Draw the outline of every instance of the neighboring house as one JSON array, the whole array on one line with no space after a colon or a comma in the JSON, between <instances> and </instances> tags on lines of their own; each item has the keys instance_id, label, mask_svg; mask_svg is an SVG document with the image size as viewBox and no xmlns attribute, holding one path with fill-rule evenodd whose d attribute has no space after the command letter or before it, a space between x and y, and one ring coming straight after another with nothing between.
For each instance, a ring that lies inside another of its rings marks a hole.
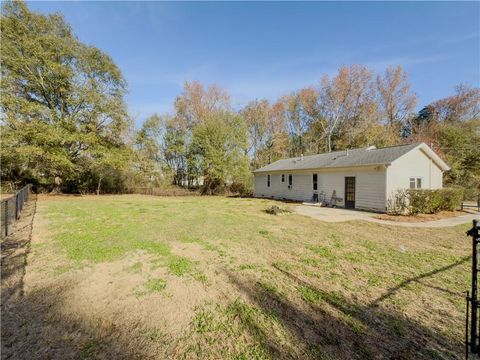
<instances>
[{"instance_id":1,"label":"neighboring house","mask_svg":"<svg viewBox=\"0 0 480 360\"><path fill-rule=\"evenodd\" d=\"M279 160L254 171L254 196L261 197L306 201L321 202L347 208L354 208L386 212L388 199L399 189L435 189L442 188L443 178L443 172L451 168L429 147L424 142L376 149L374 146L363 148L339 151L328 153Z\"/></svg>"}]
</instances>

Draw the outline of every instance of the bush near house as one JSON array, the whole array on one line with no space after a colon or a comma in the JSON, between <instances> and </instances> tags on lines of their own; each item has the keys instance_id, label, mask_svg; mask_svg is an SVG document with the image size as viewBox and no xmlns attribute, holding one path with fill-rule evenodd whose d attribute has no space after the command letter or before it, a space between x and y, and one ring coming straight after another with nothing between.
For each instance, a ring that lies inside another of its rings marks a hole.
<instances>
[{"instance_id":1,"label":"bush near house","mask_svg":"<svg viewBox=\"0 0 480 360\"><path fill-rule=\"evenodd\" d=\"M463 198L463 189L459 188L447 188L434 190L424 189L397 190L389 200L388 209L388 213L397 215L404 214L412 215L423 214L433 214L442 211L453 211L459 207Z\"/></svg>"}]
</instances>

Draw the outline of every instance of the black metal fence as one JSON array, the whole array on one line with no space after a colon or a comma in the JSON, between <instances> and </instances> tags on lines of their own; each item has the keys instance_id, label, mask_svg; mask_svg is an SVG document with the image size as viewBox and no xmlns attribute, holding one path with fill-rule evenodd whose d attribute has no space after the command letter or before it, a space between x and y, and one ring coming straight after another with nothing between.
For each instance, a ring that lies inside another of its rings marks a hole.
<instances>
[{"instance_id":1,"label":"black metal fence","mask_svg":"<svg viewBox=\"0 0 480 360\"><path fill-rule=\"evenodd\" d=\"M466 354L466 358L468 359L470 353L479 355L480 351L480 340L479 335L480 325L478 315L479 304L478 293L478 274L479 270L478 255L478 246L480 242L479 230L480 226L480 220L473 220L473 227L467 232L467 236L472 236L472 269L471 288L471 292L467 292L466 301L467 299L466 314L465 340Z\"/></svg>"},{"instance_id":2,"label":"black metal fence","mask_svg":"<svg viewBox=\"0 0 480 360\"><path fill-rule=\"evenodd\" d=\"M11 233L13 223L19 219L20 215L25 203L30 199L32 185L30 184L25 186L14 194L9 196L6 198L1 200L0 213L1 211L1 220L0 237L3 238L7 236Z\"/></svg>"}]
</instances>

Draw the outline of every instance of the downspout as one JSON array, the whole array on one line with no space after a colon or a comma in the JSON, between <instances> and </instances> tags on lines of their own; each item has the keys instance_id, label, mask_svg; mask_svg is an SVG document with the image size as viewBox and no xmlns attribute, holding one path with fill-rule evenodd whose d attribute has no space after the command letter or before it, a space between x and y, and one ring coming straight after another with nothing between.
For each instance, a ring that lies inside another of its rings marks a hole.
<instances>
[{"instance_id":1,"label":"downspout","mask_svg":"<svg viewBox=\"0 0 480 360\"><path fill-rule=\"evenodd\" d=\"M429 156L429 189L432 189L432 160Z\"/></svg>"},{"instance_id":2,"label":"downspout","mask_svg":"<svg viewBox=\"0 0 480 360\"><path fill-rule=\"evenodd\" d=\"M384 199L385 203L385 212L388 212L388 169L390 165L391 164L386 164L384 165L385 169L385 187L384 191L385 197Z\"/></svg>"}]
</instances>

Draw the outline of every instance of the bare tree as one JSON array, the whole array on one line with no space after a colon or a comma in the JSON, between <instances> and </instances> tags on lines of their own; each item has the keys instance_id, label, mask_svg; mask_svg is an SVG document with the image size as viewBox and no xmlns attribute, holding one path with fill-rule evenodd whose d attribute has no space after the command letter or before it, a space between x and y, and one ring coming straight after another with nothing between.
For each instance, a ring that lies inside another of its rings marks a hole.
<instances>
[{"instance_id":1,"label":"bare tree","mask_svg":"<svg viewBox=\"0 0 480 360\"><path fill-rule=\"evenodd\" d=\"M207 117L212 116L219 111L226 111L230 110L230 97L227 92L215 85L210 85L206 88L200 83L196 81L191 82L185 82L183 93L175 99L175 106L176 116L179 121L183 121L187 128L191 128L196 125L205 121Z\"/></svg>"},{"instance_id":2,"label":"bare tree","mask_svg":"<svg viewBox=\"0 0 480 360\"><path fill-rule=\"evenodd\" d=\"M395 136L400 136L400 132L403 127L411 117L417 102L416 95L412 93L407 74L400 65L396 67L390 66L385 70L383 76L377 76L377 80L378 102L384 119L389 126L391 134Z\"/></svg>"},{"instance_id":3,"label":"bare tree","mask_svg":"<svg viewBox=\"0 0 480 360\"><path fill-rule=\"evenodd\" d=\"M308 115L310 127L321 133L327 151L332 152L334 136L348 135L348 130L351 137L355 134L352 130L363 123L366 119L375 118L376 109L374 102L372 79L373 76L370 70L361 65L352 65L348 67L342 66L336 75L332 78L325 74L321 80L320 85L317 90L312 88L305 89L301 92L302 103L304 112ZM354 141L347 141L347 145L352 142Z\"/></svg>"},{"instance_id":4,"label":"bare tree","mask_svg":"<svg viewBox=\"0 0 480 360\"><path fill-rule=\"evenodd\" d=\"M256 168L259 164L258 153L267 140L269 121L271 114L271 106L267 100L255 100L249 102L241 112L241 114L246 124L249 135L249 140L248 153L252 155L253 159L252 160L253 167Z\"/></svg>"},{"instance_id":5,"label":"bare tree","mask_svg":"<svg viewBox=\"0 0 480 360\"><path fill-rule=\"evenodd\" d=\"M436 101L432 105L435 110L435 115L438 121L454 123L459 121L470 120L480 117L480 88L472 88L465 84L461 84L455 87L455 95Z\"/></svg>"},{"instance_id":6,"label":"bare tree","mask_svg":"<svg viewBox=\"0 0 480 360\"><path fill-rule=\"evenodd\" d=\"M304 112L299 92L294 92L289 95L282 97L279 102L283 103L283 112L284 120L289 136L289 152L290 156L299 156L305 152L306 148L305 134L309 125L309 121Z\"/></svg>"},{"instance_id":7,"label":"bare tree","mask_svg":"<svg viewBox=\"0 0 480 360\"><path fill-rule=\"evenodd\" d=\"M289 142L289 137L287 132L287 128L285 114L285 104L283 101L279 101L272 105L270 115L268 119L266 139L264 145L259 153L259 160L261 165L269 163L288 156Z\"/></svg>"}]
</instances>

